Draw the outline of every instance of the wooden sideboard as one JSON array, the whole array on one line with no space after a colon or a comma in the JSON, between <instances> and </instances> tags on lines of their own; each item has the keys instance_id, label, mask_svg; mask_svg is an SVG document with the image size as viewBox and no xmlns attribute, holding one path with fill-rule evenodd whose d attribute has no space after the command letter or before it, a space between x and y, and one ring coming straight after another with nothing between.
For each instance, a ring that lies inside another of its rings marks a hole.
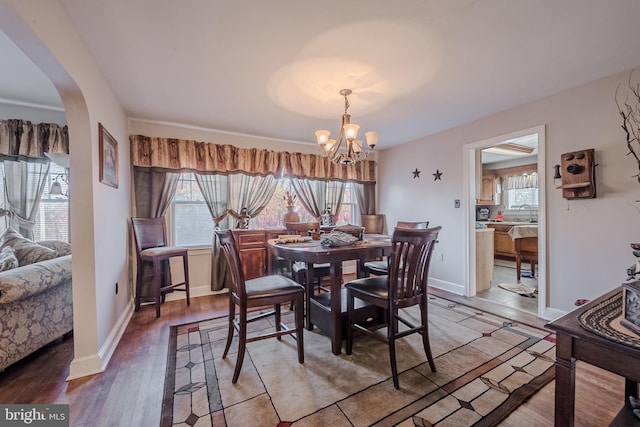
<instances>
[{"instance_id":1,"label":"wooden sideboard","mask_svg":"<svg viewBox=\"0 0 640 427\"><path fill-rule=\"evenodd\" d=\"M273 273L274 257L270 250L268 250L266 242L270 239L275 239L280 235L287 234L285 228L272 228L268 229L237 229L233 230L234 237L237 243L243 268L243 272L247 280ZM322 226L321 230L328 233L333 227Z\"/></svg>"},{"instance_id":2,"label":"wooden sideboard","mask_svg":"<svg viewBox=\"0 0 640 427\"><path fill-rule=\"evenodd\" d=\"M266 233L264 229L251 230L240 229L232 231L238 246L240 258L245 278L247 280L263 276L266 272L267 264Z\"/></svg>"}]
</instances>

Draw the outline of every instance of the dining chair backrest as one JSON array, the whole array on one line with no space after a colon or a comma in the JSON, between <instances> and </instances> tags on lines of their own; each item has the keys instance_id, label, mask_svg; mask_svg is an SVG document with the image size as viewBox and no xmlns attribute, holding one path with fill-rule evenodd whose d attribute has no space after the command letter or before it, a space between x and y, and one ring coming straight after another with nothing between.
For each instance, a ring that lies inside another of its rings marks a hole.
<instances>
[{"instance_id":1,"label":"dining chair backrest","mask_svg":"<svg viewBox=\"0 0 640 427\"><path fill-rule=\"evenodd\" d=\"M288 234L296 234L304 236L307 236L309 231L320 232L320 222L316 221L317 222L286 222L285 225Z\"/></svg>"},{"instance_id":2,"label":"dining chair backrest","mask_svg":"<svg viewBox=\"0 0 640 427\"><path fill-rule=\"evenodd\" d=\"M231 230L221 230L217 229L215 232L219 239L221 247L226 259L230 273L231 281L230 292L235 293L240 300L246 298L246 289L244 275L236 241Z\"/></svg>"},{"instance_id":3,"label":"dining chair backrest","mask_svg":"<svg viewBox=\"0 0 640 427\"><path fill-rule=\"evenodd\" d=\"M429 268L432 254L441 226L428 229L419 229L395 228L392 237L392 250L389 260L389 299L392 307L399 308L407 307L419 303L421 298L426 298Z\"/></svg>"},{"instance_id":4,"label":"dining chair backrest","mask_svg":"<svg viewBox=\"0 0 640 427\"><path fill-rule=\"evenodd\" d=\"M166 224L164 216L159 218L132 218L132 222L137 251L138 255L142 251L149 248L162 247L167 246L166 229Z\"/></svg>"},{"instance_id":5,"label":"dining chair backrest","mask_svg":"<svg viewBox=\"0 0 640 427\"><path fill-rule=\"evenodd\" d=\"M385 217L384 214L364 214L360 216L361 221L361 225L365 228L364 232L368 234L382 234L384 231L384 221Z\"/></svg>"},{"instance_id":6,"label":"dining chair backrest","mask_svg":"<svg viewBox=\"0 0 640 427\"><path fill-rule=\"evenodd\" d=\"M419 229L427 229L430 221L414 222L403 221L399 221L396 223L396 227L400 228Z\"/></svg>"}]
</instances>

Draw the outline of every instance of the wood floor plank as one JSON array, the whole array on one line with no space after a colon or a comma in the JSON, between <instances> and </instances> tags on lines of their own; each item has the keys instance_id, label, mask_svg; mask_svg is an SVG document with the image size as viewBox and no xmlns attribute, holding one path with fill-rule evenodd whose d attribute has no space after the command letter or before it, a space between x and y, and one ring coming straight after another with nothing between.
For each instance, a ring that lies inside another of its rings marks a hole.
<instances>
[{"instance_id":1,"label":"wood floor plank","mask_svg":"<svg viewBox=\"0 0 640 427\"><path fill-rule=\"evenodd\" d=\"M65 382L73 356L72 336L48 346L0 373L0 403L70 403L71 425L79 427L100 425L130 427L159 425L170 325L189 323L227 314L227 295L192 298L190 308L182 300L163 303L161 318L156 319L153 306L143 306L140 312L134 314L105 372L100 374ZM623 403L624 383L623 378L578 361L576 379L576 426L607 426L616 415ZM533 396L503 421L502 426L553 426L554 390L555 383L551 382ZM433 289L433 293L463 304L471 305L517 321L539 327L544 326L545 321L517 310L495 306Z\"/></svg>"}]
</instances>

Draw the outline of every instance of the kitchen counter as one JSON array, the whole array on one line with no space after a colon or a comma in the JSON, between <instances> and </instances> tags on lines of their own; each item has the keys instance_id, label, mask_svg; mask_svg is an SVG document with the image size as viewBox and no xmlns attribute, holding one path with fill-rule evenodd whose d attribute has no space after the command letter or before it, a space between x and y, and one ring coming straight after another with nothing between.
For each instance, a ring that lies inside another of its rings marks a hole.
<instances>
[{"instance_id":1,"label":"kitchen counter","mask_svg":"<svg viewBox=\"0 0 640 427\"><path fill-rule=\"evenodd\" d=\"M537 236L538 225L534 223L524 222L501 221L499 222L491 221L483 222L479 222L486 225L488 228L495 229L494 240L494 255L497 256L510 258L515 260L516 256L515 241L509 232L515 228L519 233L520 229L528 229Z\"/></svg>"},{"instance_id":2,"label":"kitchen counter","mask_svg":"<svg viewBox=\"0 0 640 427\"><path fill-rule=\"evenodd\" d=\"M536 237L538 236L538 228L537 224L534 225L530 224L522 224L518 225L514 225L508 232L512 239L516 240L516 239Z\"/></svg>"},{"instance_id":3,"label":"kitchen counter","mask_svg":"<svg viewBox=\"0 0 640 427\"><path fill-rule=\"evenodd\" d=\"M488 224L499 224L516 226L517 225L533 225L537 226L538 222L529 222L528 220L524 221L502 221L492 220L488 220L486 221L476 221L478 222Z\"/></svg>"}]
</instances>

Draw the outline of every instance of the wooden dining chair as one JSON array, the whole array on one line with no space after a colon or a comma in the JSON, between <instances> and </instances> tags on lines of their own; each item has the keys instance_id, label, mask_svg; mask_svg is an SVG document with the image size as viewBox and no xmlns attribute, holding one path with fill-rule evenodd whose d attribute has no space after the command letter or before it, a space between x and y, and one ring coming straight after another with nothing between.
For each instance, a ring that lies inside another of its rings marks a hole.
<instances>
[{"instance_id":1,"label":"wooden dining chair","mask_svg":"<svg viewBox=\"0 0 640 427\"><path fill-rule=\"evenodd\" d=\"M383 234L385 226L385 214L360 214L360 223L364 230L364 234ZM384 257L377 257L377 258L358 260L357 271L358 278L367 277L368 275L365 269L365 264L369 262L384 262Z\"/></svg>"},{"instance_id":2,"label":"wooden dining chair","mask_svg":"<svg viewBox=\"0 0 640 427\"><path fill-rule=\"evenodd\" d=\"M388 260L375 260L373 261L365 262L363 267L364 273L363 277L368 277L372 274L377 275L384 275L388 274ZM395 226L399 228L420 229L428 229L429 221L414 222L402 221L398 221Z\"/></svg>"},{"instance_id":3,"label":"wooden dining chair","mask_svg":"<svg viewBox=\"0 0 640 427\"><path fill-rule=\"evenodd\" d=\"M228 263L231 281L229 292L229 326L226 344L222 357L226 359L234 334L234 329L238 332L239 342L237 358L233 376L232 383L237 383L243 362L247 343L274 337L280 340L283 335L292 335L297 342L298 362L304 364L303 329L304 325L303 312L304 297L305 291L303 287L291 279L281 275L271 275L245 280L237 245L231 230L215 230ZM247 337L247 324L274 315L275 332L261 334L256 336ZM289 303L293 306L295 321L295 329L291 329L281 322L281 307L282 303ZM273 305L273 310L250 317L248 315L248 308L259 307ZM236 319L236 305L238 309L238 316Z\"/></svg>"},{"instance_id":4,"label":"wooden dining chair","mask_svg":"<svg viewBox=\"0 0 640 427\"><path fill-rule=\"evenodd\" d=\"M384 230L385 220L385 214L360 214L360 225L365 228L364 233L367 234L383 234Z\"/></svg>"},{"instance_id":5,"label":"wooden dining chair","mask_svg":"<svg viewBox=\"0 0 640 427\"><path fill-rule=\"evenodd\" d=\"M156 312L156 318L160 317L160 305L164 300L167 293L177 290L186 292L187 305L190 306L188 257L188 251L186 247L167 246L166 222L164 217L158 218L132 218L133 233L136 245L137 270L136 279L135 312L140 309L143 283L147 280L151 280ZM184 282L171 283L171 277L170 258L181 257L183 262ZM147 273L151 269L151 274Z\"/></svg>"},{"instance_id":6,"label":"wooden dining chair","mask_svg":"<svg viewBox=\"0 0 640 427\"><path fill-rule=\"evenodd\" d=\"M423 346L432 372L437 371L431 351L428 332L428 304L427 285L430 261L441 226L429 229L415 229L395 228L392 238L392 250L389 260L390 271L388 275L357 279L346 284L347 294L347 310L348 322L346 351L347 355L352 354L354 329L388 344L394 388L399 389L395 340L417 332L422 335ZM355 322L355 298L386 310L386 335L380 334L380 325L369 327ZM420 308L420 325L413 324L400 315L399 310L416 305ZM404 324L408 329L399 330L399 323Z\"/></svg>"}]
</instances>

